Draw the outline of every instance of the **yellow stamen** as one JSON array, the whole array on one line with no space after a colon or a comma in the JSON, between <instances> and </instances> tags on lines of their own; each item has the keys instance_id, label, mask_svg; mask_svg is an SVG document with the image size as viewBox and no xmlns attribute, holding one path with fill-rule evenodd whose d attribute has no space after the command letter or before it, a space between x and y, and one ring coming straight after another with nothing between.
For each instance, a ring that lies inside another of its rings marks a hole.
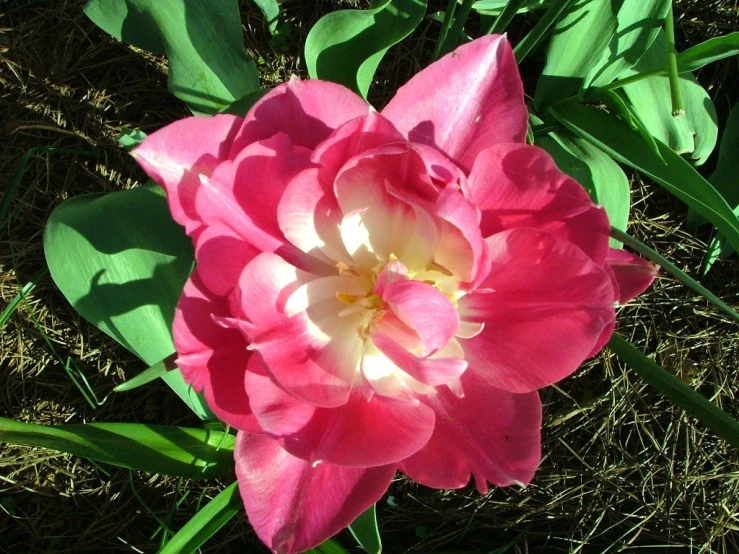
<instances>
[{"instance_id":1,"label":"yellow stamen","mask_svg":"<svg viewBox=\"0 0 739 554\"><path fill-rule=\"evenodd\" d=\"M427 270L435 270L445 275L449 276L453 276L453 273L448 269L437 262L433 261L427 266Z\"/></svg>"}]
</instances>

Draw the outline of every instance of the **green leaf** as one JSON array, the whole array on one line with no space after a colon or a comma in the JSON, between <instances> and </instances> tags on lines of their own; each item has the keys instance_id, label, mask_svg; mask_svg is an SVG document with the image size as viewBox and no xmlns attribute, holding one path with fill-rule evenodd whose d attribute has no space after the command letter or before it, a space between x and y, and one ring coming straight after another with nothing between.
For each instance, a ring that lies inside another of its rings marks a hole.
<instances>
[{"instance_id":1,"label":"green leaf","mask_svg":"<svg viewBox=\"0 0 739 554\"><path fill-rule=\"evenodd\" d=\"M472 5L473 10L488 14L497 15L501 13L512 3L511 0L479 0ZM512 1L522 6L517 7L516 12L519 14L534 10L541 9L559 0L514 0Z\"/></svg>"},{"instance_id":2,"label":"green leaf","mask_svg":"<svg viewBox=\"0 0 739 554\"><path fill-rule=\"evenodd\" d=\"M622 0L623 2L617 12L617 27L607 47L602 53L599 61L589 72L583 84L583 88L598 87L603 86L622 76L625 71L633 67L639 60L656 38L666 16L670 5L671 0ZM614 1L614 7L618 4Z\"/></svg>"},{"instance_id":3,"label":"green leaf","mask_svg":"<svg viewBox=\"0 0 739 554\"><path fill-rule=\"evenodd\" d=\"M174 535L157 554L189 554L194 552L219 530L235 515L244 509L238 489L238 483L234 482L222 491L205 506Z\"/></svg>"},{"instance_id":4,"label":"green leaf","mask_svg":"<svg viewBox=\"0 0 739 554\"><path fill-rule=\"evenodd\" d=\"M142 142L147 135L142 131L137 129L133 129L123 125L117 139L120 145L124 147L127 151L131 151L136 146Z\"/></svg>"},{"instance_id":5,"label":"green leaf","mask_svg":"<svg viewBox=\"0 0 739 554\"><path fill-rule=\"evenodd\" d=\"M685 410L687 414L697 419L722 438L726 440L735 447L739 447L739 422L674 376L666 371L618 334L614 334L608 344L609 348L625 363L639 375L642 379L667 397L671 402Z\"/></svg>"},{"instance_id":6,"label":"green leaf","mask_svg":"<svg viewBox=\"0 0 739 554\"><path fill-rule=\"evenodd\" d=\"M155 380L160 377L163 377L166 373L174 368L173 363L174 355L173 355L148 368L134 377L118 385L114 388L114 392L126 392L138 388Z\"/></svg>"},{"instance_id":7,"label":"green leaf","mask_svg":"<svg viewBox=\"0 0 739 554\"><path fill-rule=\"evenodd\" d=\"M189 239L170 216L161 187L141 187L108 194L84 195L67 200L54 210L47 223L44 236L44 251L51 275L60 290L80 315L112 337L151 366L173 353L174 348L170 331L176 305L194 262L192 247ZM212 417L204 402L183 380L179 370L166 372L163 378L174 390L201 418Z\"/></svg>"},{"instance_id":8,"label":"green leaf","mask_svg":"<svg viewBox=\"0 0 739 554\"><path fill-rule=\"evenodd\" d=\"M376 516L376 506L372 505L369 509L359 515L349 527L351 533L362 548L371 554L380 554L382 550L382 544Z\"/></svg>"},{"instance_id":9,"label":"green leaf","mask_svg":"<svg viewBox=\"0 0 739 554\"><path fill-rule=\"evenodd\" d=\"M472 5L474 0L462 0L462 4L459 11L454 14L454 20L452 25L445 37L443 42L435 57L438 58L454 50L459 44L461 39L464 34L464 26L472 10Z\"/></svg>"},{"instance_id":10,"label":"green leaf","mask_svg":"<svg viewBox=\"0 0 739 554\"><path fill-rule=\"evenodd\" d=\"M669 146L678 154L689 154L697 166L704 163L715 147L718 132L716 112L709 95L690 73L681 73L679 80L685 107L685 116L678 118L673 117L671 108L672 104L669 78L665 75L656 75L625 85L622 89L631 105L634 112L653 136ZM655 41L633 70L625 73L625 76L642 73L657 67L667 67L667 52L664 32L660 31Z\"/></svg>"},{"instance_id":11,"label":"green leaf","mask_svg":"<svg viewBox=\"0 0 739 554\"><path fill-rule=\"evenodd\" d=\"M303 554L349 554L345 549L341 547L338 543L331 539L329 539L317 547L308 551Z\"/></svg>"},{"instance_id":12,"label":"green leaf","mask_svg":"<svg viewBox=\"0 0 739 554\"><path fill-rule=\"evenodd\" d=\"M627 164L651 178L694 209L719 229L735 247L739 246L739 220L721 195L687 162L660 141L656 141L662 159L652 153L647 144L638 133L629 128L627 124L607 113L598 109L574 103L569 103L556 109L550 108L550 112L557 120L576 134L592 142L617 161Z\"/></svg>"},{"instance_id":13,"label":"green leaf","mask_svg":"<svg viewBox=\"0 0 739 554\"><path fill-rule=\"evenodd\" d=\"M235 100L259 88L259 80L255 63L246 55L237 0L89 0L84 8L85 14L98 26L116 38L132 45L166 55L169 61L168 83L170 92L198 111L209 113L217 112Z\"/></svg>"},{"instance_id":14,"label":"green leaf","mask_svg":"<svg viewBox=\"0 0 739 554\"><path fill-rule=\"evenodd\" d=\"M739 54L739 32L733 32L723 36L712 38L700 44L693 46L678 54L677 60L678 68L681 72L694 71L706 65L725 58Z\"/></svg>"},{"instance_id":15,"label":"green leaf","mask_svg":"<svg viewBox=\"0 0 739 554\"><path fill-rule=\"evenodd\" d=\"M616 13L611 0L573 0L555 26L548 48L545 66L538 82L535 94L535 104L537 108L556 102L578 91L581 87L584 79L599 62L616 32L618 24Z\"/></svg>"},{"instance_id":16,"label":"green leaf","mask_svg":"<svg viewBox=\"0 0 739 554\"><path fill-rule=\"evenodd\" d=\"M516 14L520 13L525 5L525 0L510 0L505 5L504 9L501 10L498 15L485 33L486 34L500 34L504 32Z\"/></svg>"},{"instance_id":17,"label":"green leaf","mask_svg":"<svg viewBox=\"0 0 739 554\"><path fill-rule=\"evenodd\" d=\"M306 64L311 78L324 79L342 84L366 97L375 72L380 62L389 48L410 34L422 20L426 10L426 0L386 0L373 9L365 10L342 10L330 13L321 18L311 30L306 40L305 51Z\"/></svg>"},{"instance_id":18,"label":"green leaf","mask_svg":"<svg viewBox=\"0 0 739 554\"><path fill-rule=\"evenodd\" d=\"M20 422L0 417L0 441L14 444L51 449L130 469L188 478L205 478L224 477L232 474L234 465L233 456L235 437L222 431L209 431L202 429L129 423L107 423L73 424L54 426Z\"/></svg>"},{"instance_id":19,"label":"green leaf","mask_svg":"<svg viewBox=\"0 0 739 554\"><path fill-rule=\"evenodd\" d=\"M254 0L254 1L263 13L267 22L270 33L274 33L277 28L280 9L280 4L275 0Z\"/></svg>"},{"instance_id":20,"label":"green leaf","mask_svg":"<svg viewBox=\"0 0 739 554\"><path fill-rule=\"evenodd\" d=\"M633 108L630 104L623 99L619 91L613 90L605 90L599 95L605 104L614 110L632 129L637 131L649 146L650 150L663 161L660 154L654 138L636 113L634 113Z\"/></svg>"},{"instance_id":21,"label":"green leaf","mask_svg":"<svg viewBox=\"0 0 739 554\"><path fill-rule=\"evenodd\" d=\"M574 0L557 0L551 4L535 25L514 49L514 54L519 65L525 59L527 55L537 47L542 39L549 29L559 18L562 13L572 4ZM590 0L583 0L586 2Z\"/></svg>"},{"instance_id":22,"label":"green leaf","mask_svg":"<svg viewBox=\"0 0 739 554\"><path fill-rule=\"evenodd\" d=\"M618 229L625 230L628 223L630 203L630 189L628 180L622 169L606 154L588 141L569 132L563 131L536 138L536 144L546 150L553 158L558 167L585 187L593 201L604 206L612 226ZM619 241L611 240L611 246L620 247Z\"/></svg>"},{"instance_id":23,"label":"green leaf","mask_svg":"<svg viewBox=\"0 0 739 554\"><path fill-rule=\"evenodd\" d=\"M248 112L259 99L269 92L269 89L259 89L259 90L252 92L241 98L235 101L221 111L220 113L225 113L245 117Z\"/></svg>"}]
</instances>

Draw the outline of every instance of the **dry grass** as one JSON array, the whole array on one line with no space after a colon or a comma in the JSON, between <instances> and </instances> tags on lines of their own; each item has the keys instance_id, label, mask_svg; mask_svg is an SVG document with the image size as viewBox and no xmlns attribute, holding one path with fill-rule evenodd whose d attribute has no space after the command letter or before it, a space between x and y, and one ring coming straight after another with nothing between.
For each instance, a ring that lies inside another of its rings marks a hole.
<instances>
[{"instance_id":1,"label":"dry grass","mask_svg":"<svg viewBox=\"0 0 739 554\"><path fill-rule=\"evenodd\" d=\"M52 208L65 198L88 192L111 191L140 184L144 175L114 140L122 125L149 131L188 113L185 107L167 93L163 60L112 41L82 16L82 0L13 0L0 16L0 110L3 147L0 151L3 197L13 196L0 230L0 297L8 306L26 286L26 293L1 331L0 359L3 375L0 415L30 422L134 421L194 425L198 423L164 385L154 384L139 394L115 395L94 409L66 374L63 366L77 367L101 400L119 383L144 368L140 361L76 315L56 289L44 268L42 228ZM526 489L496 489L483 498L473 491L433 491L399 478L379 507L387 552L490 551L509 544L511 552L626 552L685 551L720 554L739 552L739 469L737 453L660 397L606 353L588 363L578 374L545 392L544 460L535 482ZM219 487L218 483L187 482L104 467L54 452L4 445L0 467L0 552L153 552L160 543L162 522L176 531ZM737 329L721 313L664 275L649 293L620 312L620 329L660 363L737 417ZM685 232L686 210L659 188L634 178L634 232L694 274L700 265L705 244ZM261 17L250 2L241 2L248 49L258 58L265 85L277 83L291 73L305 74L298 54L310 24L326 11L355 2L324 1L286 3L293 33L284 52L272 48ZM736 0L684 0L677 3L679 40L685 45L736 29L739 18ZM437 28L426 21L410 40L395 48L380 70L371 100L380 106L407 77L427 62ZM721 123L738 99L736 59L706 67L699 77L715 99ZM235 518L204 550L264 552L243 518ZM705 283L732 305L739 304L738 261L719 261ZM24 171L17 191L9 191L8 184L19 167ZM514 42L527 22L522 18L510 32ZM522 69L535 76L536 58ZM525 82L532 93L534 77Z\"/></svg>"}]
</instances>

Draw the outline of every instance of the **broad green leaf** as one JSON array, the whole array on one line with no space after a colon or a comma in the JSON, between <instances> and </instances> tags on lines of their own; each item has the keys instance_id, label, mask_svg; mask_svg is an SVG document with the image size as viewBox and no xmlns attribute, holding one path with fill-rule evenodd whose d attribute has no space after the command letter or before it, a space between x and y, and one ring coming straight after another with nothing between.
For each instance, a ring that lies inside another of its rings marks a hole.
<instances>
[{"instance_id":1,"label":"broad green leaf","mask_svg":"<svg viewBox=\"0 0 739 554\"><path fill-rule=\"evenodd\" d=\"M609 348L627 365L637 373L643 380L663 394L673 403L685 410L687 414L697 419L718 435L735 447L739 447L739 422L694 390L681 382L678 378L666 371L618 334L614 334L608 344Z\"/></svg>"},{"instance_id":2,"label":"broad green leaf","mask_svg":"<svg viewBox=\"0 0 739 554\"><path fill-rule=\"evenodd\" d=\"M245 117L248 112L259 99L269 92L269 89L259 89L259 90L252 92L241 98L235 101L225 108L219 113L225 113Z\"/></svg>"},{"instance_id":3,"label":"broad green leaf","mask_svg":"<svg viewBox=\"0 0 739 554\"><path fill-rule=\"evenodd\" d=\"M383 2L373 2L369 10L341 10L327 14L318 21L311 30L306 40L305 51L306 64L311 77L340 83L366 97L377 67L389 48L410 34L422 20L426 11L426 0L387 0Z\"/></svg>"},{"instance_id":4,"label":"broad green leaf","mask_svg":"<svg viewBox=\"0 0 739 554\"><path fill-rule=\"evenodd\" d=\"M602 52L600 60L589 72L583 84L583 88L598 87L605 85L620 77L627 70L634 66L656 38L668 11L671 0L623 0L617 12L617 28L608 45L607 49ZM619 2L613 2L615 8Z\"/></svg>"},{"instance_id":5,"label":"broad green leaf","mask_svg":"<svg viewBox=\"0 0 739 554\"><path fill-rule=\"evenodd\" d=\"M129 423L106 423L72 424L53 426L22 422L0 417L0 441L14 444L51 449L130 469L188 478L205 478L224 477L232 474L234 465L233 456L235 437L225 432L172 426Z\"/></svg>"},{"instance_id":6,"label":"broad green leaf","mask_svg":"<svg viewBox=\"0 0 739 554\"><path fill-rule=\"evenodd\" d=\"M479 0L472 5L473 10L483 13L495 15L502 13L505 8L511 3L510 0ZM559 0L523 0L521 6L517 8L516 13L525 13L534 10L541 9Z\"/></svg>"},{"instance_id":7,"label":"broad green leaf","mask_svg":"<svg viewBox=\"0 0 739 554\"><path fill-rule=\"evenodd\" d=\"M536 48L552 26L560 17L576 0L559 0L549 5L547 9L534 26L514 48L514 54L516 59L519 64L527 57L530 52L536 49Z\"/></svg>"},{"instance_id":8,"label":"broad green leaf","mask_svg":"<svg viewBox=\"0 0 739 554\"><path fill-rule=\"evenodd\" d=\"M260 87L256 64L246 55L237 0L89 0L84 8L85 14L98 26L116 38L132 45L166 55L169 61L168 83L170 92L198 111L209 113L217 112L235 100Z\"/></svg>"},{"instance_id":9,"label":"broad green leaf","mask_svg":"<svg viewBox=\"0 0 739 554\"><path fill-rule=\"evenodd\" d=\"M376 517L376 506L372 505L369 509L359 515L349 527L351 533L363 549L371 554L380 554L382 550L382 544Z\"/></svg>"},{"instance_id":10,"label":"broad green leaf","mask_svg":"<svg viewBox=\"0 0 739 554\"><path fill-rule=\"evenodd\" d=\"M661 159L662 159L655 141L652 135L634 111L630 103L626 102L619 91L615 90L606 90L599 94L604 103L616 112L632 129L637 131L649 146L650 150Z\"/></svg>"},{"instance_id":11,"label":"broad green leaf","mask_svg":"<svg viewBox=\"0 0 739 554\"><path fill-rule=\"evenodd\" d=\"M254 0L254 1L263 13L267 22L270 33L274 33L277 28L280 9L280 5L277 0Z\"/></svg>"},{"instance_id":12,"label":"broad green leaf","mask_svg":"<svg viewBox=\"0 0 739 554\"><path fill-rule=\"evenodd\" d=\"M630 189L628 180L622 169L606 154L588 141L566 131L554 133L536 139L536 145L545 149L553 158L558 167L585 187L593 201L604 206L612 226L625 231L628 222L630 203ZM611 246L620 248L620 243L612 239Z\"/></svg>"},{"instance_id":13,"label":"broad green leaf","mask_svg":"<svg viewBox=\"0 0 739 554\"><path fill-rule=\"evenodd\" d=\"M126 347L150 366L172 354L174 350L170 329L176 305L194 262L191 243L181 228L171 219L162 190L158 187L141 187L108 194L94 194L75 197L64 202L54 210L47 223L44 236L44 252L52 277L64 296L82 316ZM188 405L202 418L213 416L202 401L183 380L179 370L166 372L163 378Z\"/></svg>"},{"instance_id":14,"label":"broad green leaf","mask_svg":"<svg viewBox=\"0 0 739 554\"><path fill-rule=\"evenodd\" d=\"M690 71L694 71L706 65L719 60L739 54L739 32L733 32L723 36L712 38L704 42L689 48L677 55L678 67L681 72Z\"/></svg>"},{"instance_id":15,"label":"broad green leaf","mask_svg":"<svg viewBox=\"0 0 739 554\"><path fill-rule=\"evenodd\" d=\"M221 492L207 504L174 535L157 554L189 554L194 552L225 525L232 517L243 510L243 505L238 489L238 483L234 482Z\"/></svg>"},{"instance_id":16,"label":"broad green leaf","mask_svg":"<svg viewBox=\"0 0 739 554\"><path fill-rule=\"evenodd\" d=\"M123 125L117 139L120 145L124 147L127 151L131 151L136 146L142 142L147 136L143 131L137 129L133 129Z\"/></svg>"},{"instance_id":17,"label":"broad green leaf","mask_svg":"<svg viewBox=\"0 0 739 554\"><path fill-rule=\"evenodd\" d=\"M551 104L576 92L580 89L584 79L601 59L617 29L617 10L613 7L614 0L573 0L555 25L546 56L546 62L536 88L535 99L536 108Z\"/></svg>"},{"instance_id":18,"label":"broad green leaf","mask_svg":"<svg viewBox=\"0 0 739 554\"><path fill-rule=\"evenodd\" d=\"M636 114L653 136L669 146L677 153L690 155L697 166L704 163L715 147L718 132L716 112L709 95L690 73L681 73L679 80L685 107L685 115L679 119L672 116L671 109L671 96L669 80L666 75L652 76L627 85L622 89ZM667 52L664 32L660 31L657 37L647 52L632 70L625 72L625 76L646 72L655 67L665 67L667 63Z\"/></svg>"},{"instance_id":19,"label":"broad green leaf","mask_svg":"<svg viewBox=\"0 0 739 554\"><path fill-rule=\"evenodd\" d=\"M630 129L628 125L615 117L599 109L574 103L570 103L549 111L557 120L576 134L592 142L617 161L628 165L648 176L683 201L716 226L735 247L739 246L739 220L718 191L695 170L690 164L660 141L656 141L662 159L652 153L647 144L637 132Z\"/></svg>"},{"instance_id":20,"label":"broad green leaf","mask_svg":"<svg viewBox=\"0 0 739 554\"><path fill-rule=\"evenodd\" d=\"M721 140L717 165L715 170L708 180L719 192L733 209L735 214L739 215L739 164L739 113L739 103L732 110L729 117ZM727 257L736 250L724 240L723 236L716 234L709 244L708 255L704 268L705 274L720 255Z\"/></svg>"}]
</instances>

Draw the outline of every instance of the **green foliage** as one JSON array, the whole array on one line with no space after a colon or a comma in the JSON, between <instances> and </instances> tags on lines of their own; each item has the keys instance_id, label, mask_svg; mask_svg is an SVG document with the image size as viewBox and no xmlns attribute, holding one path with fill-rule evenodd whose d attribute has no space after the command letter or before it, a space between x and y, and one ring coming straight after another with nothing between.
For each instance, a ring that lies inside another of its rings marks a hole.
<instances>
[{"instance_id":1,"label":"green foliage","mask_svg":"<svg viewBox=\"0 0 739 554\"><path fill-rule=\"evenodd\" d=\"M735 447L739 447L739 423L720 408L686 385L673 375L666 371L618 334L614 334L608 344L609 348L625 363L639 375L643 380L663 394L672 402L685 410L687 414L697 419L719 436Z\"/></svg>"},{"instance_id":2,"label":"green foliage","mask_svg":"<svg viewBox=\"0 0 739 554\"><path fill-rule=\"evenodd\" d=\"M181 228L171 219L163 193L159 187L141 187L109 194L92 194L69 199L56 208L48 220L44 236L44 250L52 278L66 298L82 316L126 347L151 367L174 352L170 329L176 304L194 263L191 243ZM203 401L183 380L180 371L169 371L162 377L201 418L212 416Z\"/></svg>"},{"instance_id":3,"label":"green foliage","mask_svg":"<svg viewBox=\"0 0 739 554\"><path fill-rule=\"evenodd\" d=\"M717 190L695 170L693 166L660 141L655 140L661 156L655 155L640 135L619 119L601 110L575 103L570 103L555 109L551 107L550 112L557 120L576 134L590 141L617 161L627 164L649 177L686 203L718 228L736 248L739 243L739 220Z\"/></svg>"},{"instance_id":4,"label":"green foliage","mask_svg":"<svg viewBox=\"0 0 739 554\"><path fill-rule=\"evenodd\" d=\"M51 426L20 422L0 417L0 441L14 444L51 449L130 469L189 478L210 478L230 476L233 472L233 452L235 437L224 432L172 426L120 423L98 423Z\"/></svg>"},{"instance_id":5,"label":"green foliage","mask_svg":"<svg viewBox=\"0 0 739 554\"><path fill-rule=\"evenodd\" d=\"M254 1L263 13L267 22L270 33L274 34L277 29L280 9L280 4L275 0L254 0Z\"/></svg>"},{"instance_id":6,"label":"green foliage","mask_svg":"<svg viewBox=\"0 0 739 554\"><path fill-rule=\"evenodd\" d=\"M612 226L621 230L625 230L628 222L630 206L630 189L628 180L622 169L607 155L598 148L586 140L564 130L560 132L554 133L536 139L536 145L545 149L553 158L558 167L583 185L595 202L604 206ZM619 247L618 241L612 240L610 246Z\"/></svg>"},{"instance_id":7,"label":"green foliage","mask_svg":"<svg viewBox=\"0 0 739 554\"><path fill-rule=\"evenodd\" d=\"M235 515L243 510L243 506L236 481L234 482L216 496L180 529L157 554L189 554L194 552L219 530Z\"/></svg>"},{"instance_id":8,"label":"green foliage","mask_svg":"<svg viewBox=\"0 0 739 554\"><path fill-rule=\"evenodd\" d=\"M739 32L735 32L722 36L713 38L692 47L678 54L677 62L680 72L690 71L694 71L710 63L739 54Z\"/></svg>"},{"instance_id":9,"label":"green foliage","mask_svg":"<svg viewBox=\"0 0 739 554\"><path fill-rule=\"evenodd\" d=\"M380 554L382 550L382 544L376 516L376 506L372 505L371 507L357 517L353 523L348 527L351 533L362 548L371 554Z\"/></svg>"},{"instance_id":10,"label":"green foliage","mask_svg":"<svg viewBox=\"0 0 739 554\"><path fill-rule=\"evenodd\" d=\"M366 98L369 87L380 62L389 48L410 34L422 20L426 10L426 0L386 0L382 2L373 2L369 10L342 10L330 13L319 20L311 30L306 40L305 51L306 64L311 77L336 82L344 85Z\"/></svg>"},{"instance_id":11,"label":"green foliage","mask_svg":"<svg viewBox=\"0 0 739 554\"><path fill-rule=\"evenodd\" d=\"M171 92L195 110L207 113L217 112L235 100L259 88L259 79L255 63L246 55L237 0L89 0L84 8L85 14L99 27L116 38L129 44L167 56L169 62L168 85Z\"/></svg>"}]
</instances>

